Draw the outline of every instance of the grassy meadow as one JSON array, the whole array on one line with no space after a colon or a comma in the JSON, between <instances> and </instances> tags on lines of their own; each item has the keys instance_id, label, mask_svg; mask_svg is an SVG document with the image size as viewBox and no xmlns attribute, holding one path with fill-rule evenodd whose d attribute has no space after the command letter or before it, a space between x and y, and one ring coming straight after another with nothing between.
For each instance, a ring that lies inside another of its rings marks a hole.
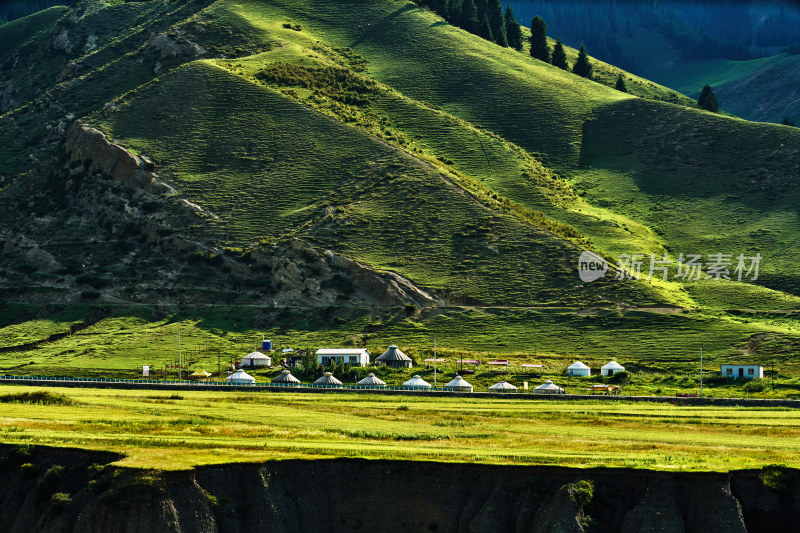
<instances>
[{"instance_id":1,"label":"grassy meadow","mask_svg":"<svg viewBox=\"0 0 800 533\"><path fill-rule=\"evenodd\" d=\"M198 308L181 315L156 316L145 306L112 315L82 329L74 329L95 311L92 307L70 308L60 313L61 320L33 320L0 328L0 374L30 376L61 376L134 379L141 376L142 365L149 365L154 378L164 377L165 364L177 363L179 332L183 359L189 370L203 369L216 375L213 379L224 379L226 367L260 347L261 336L272 340L277 353L272 353L274 368L250 372L263 384L278 375L282 348L315 350L322 347L365 346L376 358L391 344L397 344L415 360L415 367L406 371L377 368L332 369L347 384L352 384L372 370L390 385L400 385L416 373L433 384L433 370L423 360L433 356L433 342L436 338L438 357L447 359L439 366L438 385L450 380L461 367L455 362L462 358L482 360L483 365L463 367L474 372L466 377L480 391L503 379L521 387L526 380L532 387L549 378L573 394L583 394L589 384L604 380L597 375L589 379L566 378L565 368L577 359L597 369L614 358L632 373L625 385L626 395L667 395L699 392L700 348L704 351L705 395L719 397L800 398L800 364L791 356L800 342L800 326L795 315L783 313L710 314L703 312L674 312L595 310L504 308L451 308L430 314L355 312L282 310L269 317L260 307L239 306ZM755 382L719 379L719 364L749 362L765 364L766 378ZM506 373L498 373L486 361L507 358L511 363ZM302 376L309 383L323 374L319 367ZM520 366L525 363L543 365L533 370ZM177 379L177 369L170 369L167 378Z\"/></svg>"},{"instance_id":2,"label":"grassy meadow","mask_svg":"<svg viewBox=\"0 0 800 533\"><path fill-rule=\"evenodd\" d=\"M29 387L2 386L0 392L3 410L0 416L0 442L60 446L113 451L124 455L120 466L183 470L197 465L302 458L348 457L504 464L540 464L579 467L601 466L693 471L724 471L780 463L797 468L800 445L800 410L633 405L602 402L578 402L415 398L412 394L400 397L279 393L121 391L85 389L43 389L44 395L20 396L37 390Z\"/></svg>"}]
</instances>

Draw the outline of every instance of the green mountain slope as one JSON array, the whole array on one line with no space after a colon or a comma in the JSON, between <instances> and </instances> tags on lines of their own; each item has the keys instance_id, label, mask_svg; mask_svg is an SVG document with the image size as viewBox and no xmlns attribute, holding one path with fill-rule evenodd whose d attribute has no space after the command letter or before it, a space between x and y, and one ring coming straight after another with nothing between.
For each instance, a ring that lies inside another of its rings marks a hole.
<instances>
[{"instance_id":1,"label":"green mountain slope","mask_svg":"<svg viewBox=\"0 0 800 533\"><path fill-rule=\"evenodd\" d=\"M419 329L439 315L434 306L480 306L481 321L515 337L508 350L517 351L536 335L537 315L512 308L553 306L570 309L543 322L554 338L538 344L540 353L575 353L583 339L569 345L560 341L584 306L601 306L620 313L628 306L702 306L713 311L797 309L800 280L787 252L798 240L794 171L798 168L797 130L710 115L668 89L624 73L633 95L608 87L621 71L597 62L598 84L453 28L432 13L406 1L206 1L200 2L82 3L77 10L38 32L0 63L6 97L0 120L0 221L5 225L2 290L10 301L106 305L88 324L132 305L158 306L158 315L190 316L191 305L245 306L247 316L236 327L243 336L253 327L285 331L278 308L337 309L307 323L323 332L316 336L290 329L299 338L313 342L374 334L373 316L403 326L393 330L423 342ZM673 261L682 253L762 254L761 276L755 281L674 281L614 279L616 271L593 283L582 283L575 269L583 248L613 259L620 254L667 255ZM728 355L748 340L748 326L736 327L735 341L717 335L729 318L714 313L691 322L699 339L716 339L714 354ZM648 353L675 332L678 318L661 315L629 323ZM592 327L585 317L586 342L611 354L622 338L625 322ZM792 342L796 333L792 317L786 324L753 326ZM451 343L461 335L482 336L454 314ZM208 323L215 339L232 326L215 315ZM427 308L413 319L396 314L403 304ZM622 336L597 341L606 325ZM46 307L38 317L28 311L15 322L50 316ZM690 341L674 341L685 355Z\"/></svg>"}]
</instances>

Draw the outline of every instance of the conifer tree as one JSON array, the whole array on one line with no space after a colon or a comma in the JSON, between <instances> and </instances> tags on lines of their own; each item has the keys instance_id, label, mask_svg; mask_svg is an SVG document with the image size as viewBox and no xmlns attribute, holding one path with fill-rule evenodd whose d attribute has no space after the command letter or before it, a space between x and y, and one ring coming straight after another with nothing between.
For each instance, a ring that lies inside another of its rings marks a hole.
<instances>
[{"instance_id":1,"label":"conifer tree","mask_svg":"<svg viewBox=\"0 0 800 533\"><path fill-rule=\"evenodd\" d=\"M485 13L480 22L479 26L478 35L483 38L489 41L494 41L494 37L492 31L490 23Z\"/></svg>"},{"instance_id":2,"label":"conifer tree","mask_svg":"<svg viewBox=\"0 0 800 533\"><path fill-rule=\"evenodd\" d=\"M506 47L508 43L504 17L502 7L500 0L488 0L487 5L487 15L494 40L498 45Z\"/></svg>"},{"instance_id":3,"label":"conifer tree","mask_svg":"<svg viewBox=\"0 0 800 533\"><path fill-rule=\"evenodd\" d=\"M626 93L628 92L626 84L624 78L622 74L619 74L615 86L616 90Z\"/></svg>"},{"instance_id":4,"label":"conifer tree","mask_svg":"<svg viewBox=\"0 0 800 533\"><path fill-rule=\"evenodd\" d=\"M482 20L483 16L487 14L486 7L487 1L485 0L474 0L476 6L478 21Z\"/></svg>"},{"instance_id":5,"label":"conifer tree","mask_svg":"<svg viewBox=\"0 0 800 533\"><path fill-rule=\"evenodd\" d=\"M547 26L545 22L541 17L537 15L532 19L531 26L531 39L530 37L531 46L530 53L532 57L548 63L550 62L550 51L547 42Z\"/></svg>"},{"instance_id":6,"label":"conifer tree","mask_svg":"<svg viewBox=\"0 0 800 533\"><path fill-rule=\"evenodd\" d=\"M573 73L588 79L592 79L593 69L586 52L585 45L582 44L577 58L573 68Z\"/></svg>"},{"instance_id":7,"label":"conifer tree","mask_svg":"<svg viewBox=\"0 0 800 533\"><path fill-rule=\"evenodd\" d=\"M430 0L429 6L431 10L439 15L443 18L447 20L448 19L449 11L448 0Z\"/></svg>"},{"instance_id":8,"label":"conifer tree","mask_svg":"<svg viewBox=\"0 0 800 533\"><path fill-rule=\"evenodd\" d=\"M702 109L716 113L720 112L717 100L713 92L712 88L707 84L702 90L700 95L698 99L698 106Z\"/></svg>"},{"instance_id":9,"label":"conifer tree","mask_svg":"<svg viewBox=\"0 0 800 533\"><path fill-rule=\"evenodd\" d=\"M449 0L447 4L447 14L446 18L450 24L457 26L461 26L462 5L461 0Z\"/></svg>"},{"instance_id":10,"label":"conifer tree","mask_svg":"<svg viewBox=\"0 0 800 533\"><path fill-rule=\"evenodd\" d=\"M796 126L795 122L793 121L788 117L784 117L782 121L782 125L791 126Z\"/></svg>"},{"instance_id":11,"label":"conifer tree","mask_svg":"<svg viewBox=\"0 0 800 533\"><path fill-rule=\"evenodd\" d=\"M569 65L567 61L567 57L562 44L560 40L557 40L553 50L552 57L552 64L564 70L569 71Z\"/></svg>"},{"instance_id":12,"label":"conifer tree","mask_svg":"<svg viewBox=\"0 0 800 533\"><path fill-rule=\"evenodd\" d=\"M474 0L464 0L461 9L459 26L469 32L477 34L479 30L479 22L477 8Z\"/></svg>"},{"instance_id":13,"label":"conifer tree","mask_svg":"<svg viewBox=\"0 0 800 533\"><path fill-rule=\"evenodd\" d=\"M522 50L523 38L521 28L514 15L509 3L505 13L505 26L508 44L510 46L518 50Z\"/></svg>"}]
</instances>

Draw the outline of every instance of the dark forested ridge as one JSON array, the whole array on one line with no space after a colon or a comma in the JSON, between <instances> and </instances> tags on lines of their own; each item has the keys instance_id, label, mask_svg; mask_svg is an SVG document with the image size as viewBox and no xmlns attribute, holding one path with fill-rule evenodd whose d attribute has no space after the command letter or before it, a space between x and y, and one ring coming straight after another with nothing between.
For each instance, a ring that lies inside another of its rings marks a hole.
<instances>
[{"instance_id":1,"label":"dark forested ridge","mask_svg":"<svg viewBox=\"0 0 800 533\"><path fill-rule=\"evenodd\" d=\"M685 58L714 58L736 60L747 60L774 54L800 43L800 8L795 3L719 0L697 2L665 1L661 2L598 0L512 0L511 4L519 20L526 21L537 15L542 16L549 26L549 34L574 47L584 42L592 55L626 69L639 71L648 58L639 52L648 35L653 33L663 36L673 48L682 51Z\"/></svg>"},{"instance_id":2,"label":"dark forested ridge","mask_svg":"<svg viewBox=\"0 0 800 533\"><path fill-rule=\"evenodd\" d=\"M73 0L11 0L0 0L0 24L20 18L53 6L61 5L66 6L72 5L76 2Z\"/></svg>"}]
</instances>

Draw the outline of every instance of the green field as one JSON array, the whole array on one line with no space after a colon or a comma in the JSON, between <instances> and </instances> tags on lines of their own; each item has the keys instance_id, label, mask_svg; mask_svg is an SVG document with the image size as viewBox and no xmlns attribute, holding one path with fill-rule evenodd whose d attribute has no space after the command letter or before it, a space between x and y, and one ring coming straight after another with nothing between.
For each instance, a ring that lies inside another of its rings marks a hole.
<instances>
[{"instance_id":1,"label":"green field","mask_svg":"<svg viewBox=\"0 0 800 533\"><path fill-rule=\"evenodd\" d=\"M24 443L114 451L126 456L118 464L138 468L187 469L197 465L282 459L348 457L504 464L542 464L582 467L602 466L692 471L724 471L740 468L756 468L775 463L797 467L800 430L800 410L634 405L603 402L578 402L415 398L413 394L400 397L281 393L113 391L86 389L48 389L43 403L20 403L19 394L38 390L27 387L3 386L0 390L3 411L0 417L0 439L7 443Z\"/></svg>"}]
</instances>

